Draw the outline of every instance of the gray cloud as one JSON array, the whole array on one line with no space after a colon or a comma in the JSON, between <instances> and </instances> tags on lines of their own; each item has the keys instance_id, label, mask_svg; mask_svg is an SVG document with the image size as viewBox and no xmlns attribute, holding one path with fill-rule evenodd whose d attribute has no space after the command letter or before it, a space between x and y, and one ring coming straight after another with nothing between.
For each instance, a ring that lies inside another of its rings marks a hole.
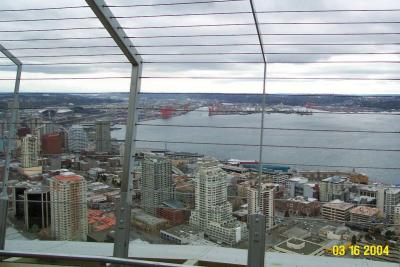
<instances>
[{"instance_id":1,"label":"gray cloud","mask_svg":"<svg viewBox=\"0 0 400 267\"><path fill-rule=\"evenodd\" d=\"M355 76L359 77L396 76L400 69L398 64L318 64L298 64L294 65L269 65L269 72L281 76ZM262 76L262 68L256 64L149 64L144 67L144 76L176 76L209 74L229 76L241 75L254 76ZM327 9L370 9L399 8L398 1L392 0L375 1L369 0L348 1L340 0L332 1L292 0L268 1L256 0L257 10L304 10ZM398 12L336 12L334 13L299 13L259 14L261 22L305 22L398 21ZM100 64L90 65L26 66L24 70L24 77L45 76L82 76L95 75L122 76L129 75L130 68L129 64ZM116 16L213 12L251 11L248 1L239 2L206 4L131 8L111 8ZM118 19L123 27L235 23L253 23L252 17L249 13L238 15L228 15ZM263 33L341 33L364 32L398 32L398 24L365 24L361 25L262 25ZM400 42L400 35L385 35L347 36L264 36L264 43L367 43ZM131 36L256 33L254 25L245 26L183 28L132 30L125 30ZM295 53L314 52L399 52L398 46L266 46L267 52ZM239 37L214 37L131 39L135 45L193 44L247 43L258 44L257 36ZM82 20L25 22L0 23L0 30L13 30L81 27L102 27L97 19ZM95 16L89 8L78 9L22 12L2 12L0 20ZM155 53L260 52L259 46L228 46L226 47L197 47L137 48L140 53ZM1 33L0 40L13 39L109 36L103 28L98 30L85 30L19 33ZM144 61L261 61L261 55L221 55L207 56L143 56ZM101 45L115 45L111 39L88 40L39 41L23 42L1 42L8 48ZM86 48L80 49L36 50L12 50L16 56L76 54L92 54L119 53L119 48ZM39 1L7 0L2 2L2 9L56 6L85 5L85 1ZM100 61L126 61L123 56L101 56L97 57L31 58L23 59L24 63L89 62ZM349 59L349 56L322 55L269 55L268 60L272 62L282 62L305 61L310 62ZM399 56L379 57L372 55L354 55L351 60L365 60L384 59L399 60ZM156 91L165 89L166 81L148 81L144 84L152 84L146 90ZM226 89L220 90L228 90L235 84L231 82L213 81L217 88L221 88L225 85ZM191 88L191 84L199 81L186 81L176 80L177 87ZM13 76L11 68L0 68L0 77ZM109 0L108 4L127 4L128 2L121 0ZM41 90L32 84L25 90ZM134 3L166 3L159 1L146 1ZM96 88L98 81L93 81L90 89ZM68 90L68 83L60 85L64 90ZM4 85L0 81L0 90L5 90ZM0 64L4 64L4 59L0 59ZM307 85L302 88L307 93ZM173 90L170 86L168 81L168 89ZM349 87L354 86L349 81ZM390 87L389 92L395 92ZM287 86L294 86L293 82Z\"/></svg>"}]
</instances>

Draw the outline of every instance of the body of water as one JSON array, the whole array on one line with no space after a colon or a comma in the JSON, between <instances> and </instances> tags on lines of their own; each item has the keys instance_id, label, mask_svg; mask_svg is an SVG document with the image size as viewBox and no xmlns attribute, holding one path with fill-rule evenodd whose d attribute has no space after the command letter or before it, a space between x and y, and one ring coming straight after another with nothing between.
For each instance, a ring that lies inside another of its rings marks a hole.
<instances>
[{"instance_id":1,"label":"body of water","mask_svg":"<svg viewBox=\"0 0 400 267\"><path fill-rule=\"evenodd\" d=\"M246 144L255 145L259 143L260 129L235 129L180 127L174 127L168 125L192 125L250 127L259 127L262 114L240 115L228 115L208 116L207 109L200 109L181 116L165 120L155 120L140 122L144 124L162 124L166 126L139 125L137 140L162 141L166 142L146 142L138 141L137 148L166 148L173 151L195 152L214 156L220 159L226 159L230 158L252 160L258 160L259 148L252 146L239 146L233 144ZM337 132L332 130L393 131L400 131L400 116L392 115L368 114L346 114L316 113L310 116L304 116L293 114L265 114L265 127L284 128L321 129L330 131L292 131L264 130L264 144L272 145L317 147L377 149L400 150L400 133L393 133ZM293 168L309 170L327 170L332 169L349 170L353 168L335 168L299 166L303 164L309 164L359 167L360 166L396 168L400 167L400 152L390 151L316 149L310 148L264 147L263 156L264 163L301 164ZM394 184L400 184L400 170L391 170L356 168L356 171L364 173L370 176L370 180ZM125 125L120 125L121 129L112 131L112 137L118 139L125 139ZM227 143L231 145L172 143L168 142Z\"/></svg>"}]
</instances>

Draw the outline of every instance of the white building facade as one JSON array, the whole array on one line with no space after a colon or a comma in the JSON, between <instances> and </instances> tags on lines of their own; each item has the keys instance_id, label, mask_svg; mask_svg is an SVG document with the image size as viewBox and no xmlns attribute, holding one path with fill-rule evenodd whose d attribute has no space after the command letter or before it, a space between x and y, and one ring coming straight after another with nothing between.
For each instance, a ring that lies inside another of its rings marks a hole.
<instances>
[{"instance_id":1,"label":"white building facade","mask_svg":"<svg viewBox=\"0 0 400 267\"><path fill-rule=\"evenodd\" d=\"M218 161L212 158L203 158L198 163L198 169L195 175L195 210L191 212L190 223L191 225L204 232L207 237L216 242L231 245L235 244L242 240L247 238L247 229L246 224L237 221L232 215L232 206L227 200L227 189L226 178L227 174L218 166Z\"/></svg>"},{"instance_id":2,"label":"white building facade","mask_svg":"<svg viewBox=\"0 0 400 267\"><path fill-rule=\"evenodd\" d=\"M66 240L87 241L88 227L87 196L87 186L86 181L82 176L67 172L54 177L50 182L51 215L51 230L53 238L57 240Z\"/></svg>"}]
</instances>

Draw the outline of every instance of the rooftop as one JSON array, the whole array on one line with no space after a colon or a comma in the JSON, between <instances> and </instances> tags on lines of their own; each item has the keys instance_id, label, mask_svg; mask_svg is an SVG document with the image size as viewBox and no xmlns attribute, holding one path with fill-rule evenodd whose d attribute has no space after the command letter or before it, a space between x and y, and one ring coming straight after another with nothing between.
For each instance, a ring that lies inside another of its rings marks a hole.
<instances>
[{"instance_id":1,"label":"rooftop","mask_svg":"<svg viewBox=\"0 0 400 267\"><path fill-rule=\"evenodd\" d=\"M374 207L362 206L357 206L350 210L350 212L354 214L370 216L377 215L379 213L379 209Z\"/></svg>"},{"instance_id":2,"label":"rooftop","mask_svg":"<svg viewBox=\"0 0 400 267\"><path fill-rule=\"evenodd\" d=\"M68 174L70 173L66 174L64 174L55 176L52 178L59 181L70 182L77 182L85 179L82 176L74 174Z\"/></svg>"},{"instance_id":3,"label":"rooftop","mask_svg":"<svg viewBox=\"0 0 400 267\"><path fill-rule=\"evenodd\" d=\"M346 210L351 209L354 205L350 203L347 203L338 199L334 199L336 200L333 200L328 203L322 205L322 207L330 208L335 209L342 210Z\"/></svg>"}]
</instances>

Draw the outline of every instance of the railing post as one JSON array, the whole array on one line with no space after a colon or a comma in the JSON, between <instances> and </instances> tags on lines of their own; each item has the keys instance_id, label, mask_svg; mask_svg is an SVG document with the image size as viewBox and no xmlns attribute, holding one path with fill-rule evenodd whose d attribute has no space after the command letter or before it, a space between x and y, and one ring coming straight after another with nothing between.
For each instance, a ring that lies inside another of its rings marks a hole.
<instances>
[{"instance_id":1,"label":"railing post","mask_svg":"<svg viewBox=\"0 0 400 267\"><path fill-rule=\"evenodd\" d=\"M258 214L253 214L249 215L249 245L247 263L247 267L264 267L265 253L265 246L266 224L266 216L260 213L256 213Z\"/></svg>"},{"instance_id":2,"label":"railing post","mask_svg":"<svg viewBox=\"0 0 400 267\"><path fill-rule=\"evenodd\" d=\"M132 172L134 165L136 131L138 116L137 106L140 89L140 85L142 69L142 60L139 54L123 29L107 5L104 0L86 0L87 3L124 54L131 64L132 68L127 122L126 129L123 172L123 176L121 182L121 197L120 206L116 209L117 221L113 257L128 258L130 234L132 197L133 186Z\"/></svg>"},{"instance_id":3,"label":"railing post","mask_svg":"<svg viewBox=\"0 0 400 267\"><path fill-rule=\"evenodd\" d=\"M8 213L8 207L9 203L8 198L8 187L9 167L11 160L12 154L12 150L15 149L16 137L16 131L19 103L18 99L22 68L22 63L12 54L4 47L0 44L0 51L17 66L17 70L14 91L12 108L11 113L11 120L8 134L6 139L5 148L5 161L4 176L2 184L2 191L0 195L0 250L4 250L5 246L6 233Z\"/></svg>"}]
</instances>

